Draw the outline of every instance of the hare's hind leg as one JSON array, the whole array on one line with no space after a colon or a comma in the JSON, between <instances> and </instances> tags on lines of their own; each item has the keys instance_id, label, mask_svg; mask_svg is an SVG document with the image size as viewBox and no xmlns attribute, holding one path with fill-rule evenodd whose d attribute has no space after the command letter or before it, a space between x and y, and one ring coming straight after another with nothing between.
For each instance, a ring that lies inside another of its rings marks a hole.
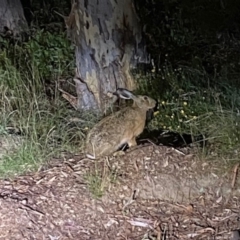
<instances>
[{"instance_id":1,"label":"hare's hind leg","mask_svg":"<svg viewBox=\"0 0 240 240\"><path fill-rule=\"evenodd\" d=\"M136 146L137 144L135 137L134 137L128 141L128 144L129 148L132 147Z\"/></svg>"},{"instance_id":2,"label":"hare's hind leg","mask_svg":"<svg viewBox=\"0 0 240 240\"><path fill-rule=\"evenodd\" d=\"M96 159L95 148L95 147L92 143L88 143L86 146L85 153L87 158L94 160Z\"/></svg>"}]
</instances>

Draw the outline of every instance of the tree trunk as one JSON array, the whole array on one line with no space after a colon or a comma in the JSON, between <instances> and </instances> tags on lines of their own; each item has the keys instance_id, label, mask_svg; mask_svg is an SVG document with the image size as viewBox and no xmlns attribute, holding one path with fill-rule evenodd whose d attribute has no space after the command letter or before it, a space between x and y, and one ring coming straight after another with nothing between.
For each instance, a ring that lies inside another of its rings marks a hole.
<instances>
[{"instance_id":1,"label":"tree trunk","mask_svg":"<svg viewBox=\"0 0 240 240\"><path fill-rule=\"evenodd\" d=\"M108 92L113 92L120 87L132 90L137 86L130 72L132 68L136 67L137 63L148 63L148 57L143 40L139 23L133 4L133 0L78 0L73 6L69 17L65 18L66 25L76 46L76 63L80 79L75 79L78 98L78 109L93 109L102 111L103 113L112 101L106 97Z\"/></svg>"},{"instance_id":2,"label":"tree trunk","mask_svg":"<svg viewBox=\"0 0 240 240\"><path fill-rule=\"evenodd\" d=\"M26 20L23 11L22 5L20 0L0 0L0 33L7 35L9 35L18 36L22 31L26 31L28 28Z\"/></svg>"}]
</instances>

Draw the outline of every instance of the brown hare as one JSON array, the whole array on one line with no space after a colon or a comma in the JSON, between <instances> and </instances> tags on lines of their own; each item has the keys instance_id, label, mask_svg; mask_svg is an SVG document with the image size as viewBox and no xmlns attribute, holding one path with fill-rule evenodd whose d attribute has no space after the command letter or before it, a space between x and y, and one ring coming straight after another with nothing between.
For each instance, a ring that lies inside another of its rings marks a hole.
<instances>
[{"instance_id":1,"label":"brown hare","mask_svg":"<svg viewBox=\"0 0 240 240\"><path fill-rule=\"evenodd\" d=\"M136 137L142 133L144 129L145 125L146 118L146 114L148 110L154 108L156 104L155 100L147 96L139 95L135 95L131 92L123 88L119 88L113 94L121 98L134 100L132 106L128 106L104 118L91 129L88 134L86 139L85 146L85 153L87 157L91 159L95 159L100 157L109 155L113 153L119 149L122 145L127 144L131 147L136 145Z\"/></svg>"}]
</instances>

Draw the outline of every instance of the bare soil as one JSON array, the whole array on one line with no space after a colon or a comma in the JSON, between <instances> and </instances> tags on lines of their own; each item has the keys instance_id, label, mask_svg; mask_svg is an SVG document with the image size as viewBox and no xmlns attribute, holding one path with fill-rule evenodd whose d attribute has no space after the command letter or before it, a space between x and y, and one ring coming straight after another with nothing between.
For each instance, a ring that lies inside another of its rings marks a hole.
<instances>
[{"instance_id":1,"label":"bare soil","mask_svg":"<svg viewBox=\"0 0 240 240\"><path fill-rule=\"evenodd\" d=\"M240 229L239 182L237 178L237 165L232 172L210 162L199 160L192 151L188 149L178 150L170 147L150 145L144 145L128 151L125 155L105 158L94 161L78 156L71 156L67 154L61 159L53 159L45 166L35 172L9 180L0 180L0 239L36 239L63 240L67 239L92 240L97 239L110 240L138 240L191 239L228 239L235 240L232 235L237 233L235 229Z\"/></svg>"}]
</instances>

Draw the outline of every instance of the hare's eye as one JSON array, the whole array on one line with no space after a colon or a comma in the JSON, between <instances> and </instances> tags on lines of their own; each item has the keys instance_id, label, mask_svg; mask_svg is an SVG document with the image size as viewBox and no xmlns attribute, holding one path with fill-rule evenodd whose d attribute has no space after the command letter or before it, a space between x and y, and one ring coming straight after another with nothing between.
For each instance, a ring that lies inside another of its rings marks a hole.
<instances>
[{"instance_id":1,"label":"hare's eye","mask_svg":"<svg viewBox=\"0 0 240 240\"><path fill-rule=\"evenodd\" d=\"M147 100L149 98L146 96L144 96L144 100Z\"/></svg>"}]
</instances>

